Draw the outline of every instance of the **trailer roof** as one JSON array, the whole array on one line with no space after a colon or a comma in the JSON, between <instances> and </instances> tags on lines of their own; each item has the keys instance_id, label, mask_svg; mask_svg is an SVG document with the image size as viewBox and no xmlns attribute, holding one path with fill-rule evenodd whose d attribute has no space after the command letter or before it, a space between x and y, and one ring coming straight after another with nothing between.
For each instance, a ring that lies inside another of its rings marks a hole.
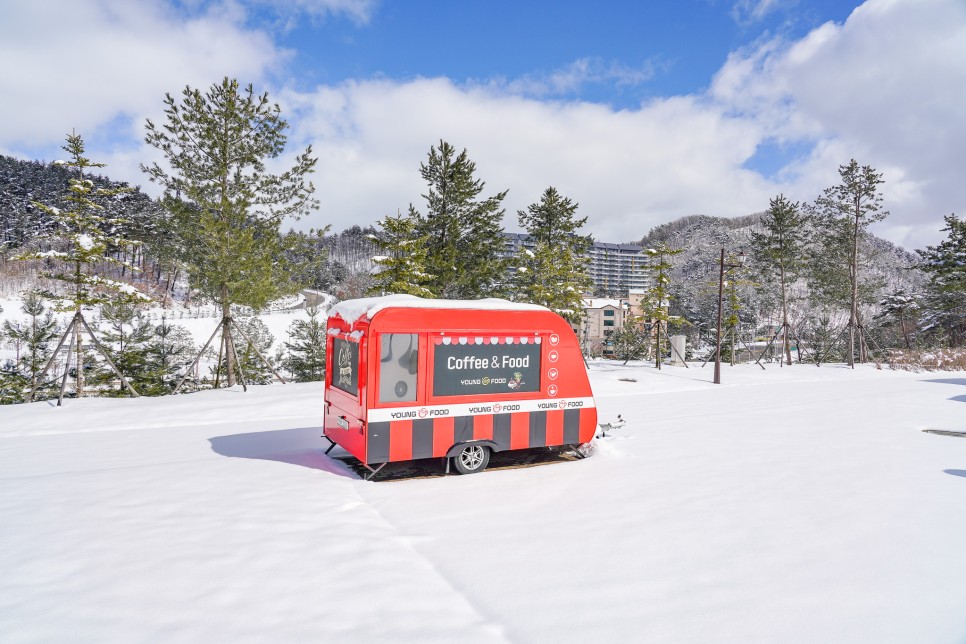
<instances>
[{"instance_id":1,"label":"trailer roof","mask_svg":"<svg viewBox=\"0 0 966 644\"><path fill-rule=\"evenodd\" d=\"M337 315L350 325L363 316L371 318L381 310L388 308L454 309L470 310L521 311L550 311L545 307L527 303L518 303L498 298L491 298L475 300L461 300L429 299L408 295L397 294L378 297L347 300L338 303L329 310L329 316Z\"/></svg>"}]
</instances>

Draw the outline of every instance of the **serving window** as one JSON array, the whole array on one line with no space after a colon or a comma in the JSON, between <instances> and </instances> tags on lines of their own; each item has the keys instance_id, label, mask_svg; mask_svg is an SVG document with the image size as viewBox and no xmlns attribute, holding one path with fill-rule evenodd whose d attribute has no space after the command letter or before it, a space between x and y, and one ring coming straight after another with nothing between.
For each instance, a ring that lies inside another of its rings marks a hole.
<instances>
[{"instance_id":1,"label":"serving window","mask_svg":"<svg viewBox=\"0 0 966 644\"><path fill-rule=\"evenodd\" d=\"M433 347L433 367L432 396L439 397L474 395L529 393L540 391L540 372L541 349L539 337L448 337L435 339Z\"/></svg>"},{"instance_id":2,"label":"serving window","mask_svg":"<svg viewBox=\"0 0 966 644\"><path fill-rule=\"evenodd\" d=\"M418 357L418 335L410 333L384 333L379 336L380 348L379 377L379 402L412 402L416 400L417 392Z\"/></svg>"}]
</instances>

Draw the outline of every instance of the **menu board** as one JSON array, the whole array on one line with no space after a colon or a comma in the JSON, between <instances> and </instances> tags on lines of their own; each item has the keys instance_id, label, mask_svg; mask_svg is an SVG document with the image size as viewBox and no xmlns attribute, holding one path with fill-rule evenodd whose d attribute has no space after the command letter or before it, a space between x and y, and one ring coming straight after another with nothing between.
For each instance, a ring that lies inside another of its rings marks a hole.
<instances>
[{"instance_id":1,"label":"menu board","mask_svg":"<svg viewBox=\"0 0 966 644\"><path fill-rule=\"evenodd\" d=\"M342 338L335 338L333 342L333 362L332 385L354 396L358 396L359 392L358 372L359 364L359 344Z\"/></svg>"},{"instance_id":2,"label":"menu board","mask_svg":"<svg viewBox=\"0 0 966 644\"><path fill-rule=\"evenodd\" d=\"M434 345L433 395L437 397L488 394L506 394L540 391L540 345L531 343L525 344L464 344L455 343Z\"/></svg>"}]
</instances>

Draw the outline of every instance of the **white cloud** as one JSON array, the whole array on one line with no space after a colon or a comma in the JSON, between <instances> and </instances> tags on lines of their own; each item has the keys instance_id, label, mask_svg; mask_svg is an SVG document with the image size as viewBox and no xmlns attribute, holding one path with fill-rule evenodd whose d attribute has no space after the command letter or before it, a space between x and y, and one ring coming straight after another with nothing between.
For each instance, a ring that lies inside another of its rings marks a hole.
<instances>
[{"instance_id":1,"label":"white cloud","mask_svg":"<svg viewBox=\"0 0 966 644\"><path fill-rule=\"evenodd\" d=\"M711 93L717 100L762 125L771 136L818 142L811 158L799 161L784 174L806 199L813 199L821 188L837 181L837 167L852 158L885 172L884 194L892 216L877 229L894 241L912 249L937 240L943 214L966 211L966 181L962 181L962 169L966 164L966 121L960 116L966 100L966 5L957 0L870 0L855 10L843 25L825 24L798 42L784 45L773 40L732 56L715 78Z\"/></svg>"},{"instance_id":2,"label":"white cloud","mask_svg":"<svg viewBox=\"0 0 966 644\"><path fill-rule=\"evenodd\" d=\"M732 7L731 16L737 23L746 25L760 21L770 14L780 9L789 7L797 4L797 0L737 0Z\"/></svg>"},{"instance_id":3,"label":"white cloud","mask_svg":"<svg viewBox=\"0 0 966 644\"><path fill-rule=\"evenodd\" d=\"M320 161L315 181L324 208L304 226L331 223L337 228L353 223L366 224L412 203L422 210L425 187L417 169L431 146L442 138L459 148L467 148L490 194L509 188L507 226L516 227L516 211L535 201L549 184L581 204L581 213L589 216L588 228L607 242L637 239L655 225L694 211L735 216L763 208L773 187L755 173L741 169L760 135L753 123L724 117L718 108L688 97L656 101L635 111L616 111L601 105L576 102L541 102L480 87L462 88L445 79L420 79L406 82L367 81L322 88L312 95L285 95L283 104L301 115L294 140L315 142Z\"/></svg>"},{"instance_id":4,"label":"white cloud","mask_svg":"<svg viewBox=\"0 0 966 644\"><path fill-rule=\"evenodd\" d=\"M837 167L854 158L885 173L886 207L893 213L876 231L910 249L941 240L942 215L966 212L966 122L959 113L966 102L966 6L958 0L871 0L856 10L844 25L826 24L795 43L769 39L731 54L705 94L656 99L631 110L578 101L550 100L595 82L644 82L653 71L651 63L635 68L588 58L550 74L459 84L444 78L355 80L304 92L269 84L288 59L266 32L250 28L246 11L272 0L216 5L199 2L187 18L152 2L109 3L105 0L77 0L52 11L35 3L8 3L0 29L0 57L18 64L0 66L0 82L7 92L0 108L0 150L62 142L65 132L123 127L127 146L88 151L116 177L144 184L136 164L151 159L155 151L139 147L145 115L158 116L164 92L176 93L186 84L202 88L228 74L268 89L292 125L291 156L311 142L320 158L315 180L323 207L301 226L369 224L412 203L422 209L425 186L417 172L430 147L443 138L459 148L467 147L489 194L508 188L506 226L515 230L517 214L551 185L579 203L591 232L607 242L637 239L654 226L687 214L740 215L765 209L769 198L782 191L794 200L810 200L838 180ZM758 148L770 142L790 142L811 150L766 178L746 167ZM372 12L372 4L295 1L288 9L321 15L353 6L362 20Z\"/></svg>"},{"instance_id":5,"label":"white cloud","mask_svg":"<svg viewBox=\"0 0 966 644\"><path fill-rule=\"evenodd\" d=\"M0 84L6 96L0 108L0 145L11 150L20 145L34 147L60 141L73 129L86 135L121 116L137 117L158 112L165 92L176 94L186 85L205 87L227 75L258 80L282 63L288 54L277 48L266 34L243 27L244 15L236 5L218 5L188 19L159 3L146 0L111 2L107 0L73 0L69 2L5 2L0 28Z\"/></svg>"},{"instance_id":6,"label":"white cloud","mask_svg":"<svg viewBox=\"0 0 966 644\"><path fill-rule=\"evenodd\" d=\"M545 73L532 73L511 80L503 79L488 79L477 84L502 90L508 93L536 97L575 95L586 85L607 83L618 87L638 85L652 79L660 65L654 60L649 60L636 67L629 66L616 61L606 61L598 57L586 57L577 60L561 68Z\"/></svg>"},{"instance_id":7,"label":"white cloud","mask_svg":"<svg viewBox=\"0 0 966 644\"><path fill-rule=\"evenodd\" d=\"M323 18L333 15L345 15L358 24L364 24L369 22L377 5L377 0L245 0L250 5L268 7L280 15L292 17L298 14L304 14L318 18Z\"/></svg>"}]
</instances>

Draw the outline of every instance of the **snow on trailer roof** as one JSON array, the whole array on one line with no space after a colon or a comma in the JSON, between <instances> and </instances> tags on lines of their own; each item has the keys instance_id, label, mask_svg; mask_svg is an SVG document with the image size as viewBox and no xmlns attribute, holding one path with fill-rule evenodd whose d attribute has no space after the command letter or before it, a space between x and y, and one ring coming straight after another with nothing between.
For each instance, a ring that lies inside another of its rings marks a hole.
<instances>
[{"instance_id":1,"label":"snow on trailer roof","mask_svg":"<svg viewBox=\"0 0 966 644\"><path fill-rule=\"evenodd\" d=\"M550 311L546 307L527 303L519 303L497 298L490 298L475 300L460 300L430 299L409 295L396 294L378 297L347 300L338 303L329 310L329 316L337 315L350 325L365 315L370 319L381 310L394 307L404 308L484 310L499 311Z\"/></svg>"}]
</instances>

